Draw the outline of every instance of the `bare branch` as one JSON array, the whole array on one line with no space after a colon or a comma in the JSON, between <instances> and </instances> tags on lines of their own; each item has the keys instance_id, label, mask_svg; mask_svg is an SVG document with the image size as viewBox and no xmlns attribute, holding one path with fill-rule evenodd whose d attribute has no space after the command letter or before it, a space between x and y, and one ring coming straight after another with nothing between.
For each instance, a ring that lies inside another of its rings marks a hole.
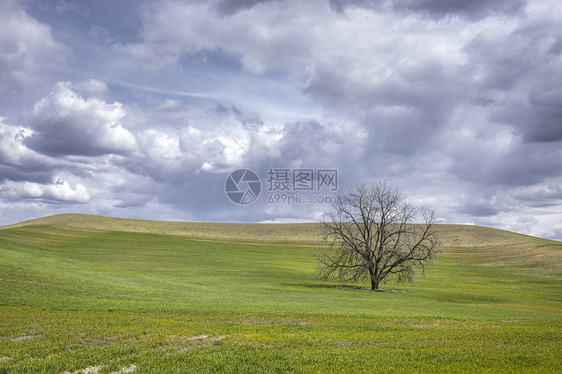
<instances>
[{"instance_id":1,"label":"bare branch","mask_svg":"<svg viewBox=\"0 0 562 374\"><path fill-rule=\"evenodd\" d=\"M370 187L361 185L337 196L331 212L326 214L321 222L327 248L319 252L318 259L320 276L325 279L332 278L347 281L355 281L370 280L372 289L377 290L382 282L393 276L400 281L408 281L412 282L417 271L425 272L427 262L431 261L440 243L435 228L434 230L435 213L427 208L417 209L414 204L402 201L402 192L384 182L380 182ZM414 223L418 215L424 220L423 224Z\"/></svg>"}]
</instances>

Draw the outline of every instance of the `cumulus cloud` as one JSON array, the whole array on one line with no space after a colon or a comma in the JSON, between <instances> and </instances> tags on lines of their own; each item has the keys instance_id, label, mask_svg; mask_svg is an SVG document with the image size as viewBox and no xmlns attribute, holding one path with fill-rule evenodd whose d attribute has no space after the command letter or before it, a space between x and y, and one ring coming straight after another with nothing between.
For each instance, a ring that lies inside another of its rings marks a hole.
<instances>
[{"instance_id":1,"label":"cumulus cloud","mask_svg":"<svg viewBox=\"0 0 562 374\"><path fill-rule=\"evenodd\" d=\"M35 200L48 203L85 203L89 201L90 196L86 188L82 184L77 184L73 189L68 182L58 178L55 178L54 182L49 184L43 184L28 182L9 182L3 185L1 189L5 198L16 200L25 199Z\"/></svg>"},{"instance_id":2,"label":"cumulus cloud","mask_svg":"<svg viewBox=\"0 0 562 374\"><path fill-rule=\"evenodd\" d=\"M120 122L126 114L120 102L109 103L97 98L85 98L73 91L71 82L59 82L48 96L35 103L31 116L28 123L34 131L32 135L26 139L26 145L39 152L53 156L75 155L92 156L98 156L106 154L128 154L136 149L136 140L133 134L123 127ZM89 84L90 90L93 84Z\"/></svg>"}]
</instances>

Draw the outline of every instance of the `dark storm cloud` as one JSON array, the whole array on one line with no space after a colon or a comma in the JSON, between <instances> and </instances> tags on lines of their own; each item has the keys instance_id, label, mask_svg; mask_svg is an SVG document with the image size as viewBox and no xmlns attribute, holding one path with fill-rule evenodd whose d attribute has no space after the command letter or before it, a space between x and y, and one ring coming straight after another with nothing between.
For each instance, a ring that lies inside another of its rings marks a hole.
<instances>
[{"instance_id":1,"label":"dark storm cloud","mask_svg":"<svg viewBox=\"0 0 562 374\"><path fill-rule=\"evenodd\" d=\"M385 0L329 0L331 6L335 10L339 12L343 12L346 8L355 7L360 7L372 9L380 9L385 4Z\"/></svg>"},{"instance_id":2,"label":"dark storm cloud","mask_svg":"<svg viewBox=\"0 0 562 374\"><path fill-rule=\"evenodd\" d=\"M235 106L234 105L232 109L236 116L236 119L246 127L250 127L263 126L264 123L259 114L260 113L254 112L242 111Z\"/></svg>"},{"instance_id":3,"label":"dark storm cloud","mask_svg":"<svg viewBox=\"0 0 562 374\"><path fill-rule=\"evenodd\" d=\"M112 207L123 209L128 208L140 208L145 207L148 202L154 198L155 186L151 185L151 181L148 178L140 183L133 183L131 184L125 183L113 185L111 188L111 194L118 197L118 201Z\"/></svg>"},{"instance_id":4,"label":"dark storm cloud","mask_svg":"<svg viewBox=\"0 0 562 374\"><path fill-rule=\"evenodd\" d=\"M526 142L557 142L562 140L562 87L562 79L553 75L553 80L549 82L545 82L542 87L535 86L526 96L512 103L515 105L506 105L493 117L498 121L511 124L516 128L516 132L521 134Z\"/></svg>"},{"instance_id":5,"label":"dark storm cloud","mask_svg":"<svg viewBox=\"0 0 562 374\"><path fill-rule=\"evenodd\" d=\"M219 0L216 6L218 10L222 13L228 14L232 14L242 10L251 8L257 4L272 1L280 1L278 0Z\"/></svg>"},{"instance_id":6,"label":"dark storm cloud","mask_svg":"<svg viewBox=\"0 0 562 374\"><path fill-rule=\"evenodd\" d=\"M486 0L391 0L392 6L395 10L402 10L414 12L419 12L433 17L458 16L465 17L471 19L479 19L492 14L514 15L522 11L526 1L522 0L496 0L492 1Z\"/></svg>"},{"instance_id":7,"label":"dark storm cloud","mask_svg":"<svg viewBox=\"0 0 562 374\"><path fill-rule=\"evenodd\" d=\"M458 208L457 210L459 213L466 214L470 216L479 217L487 217L494 216L500 213L500 210L496 207L493 206L491 202L467 202L466 204Z\"/></svg>"},{"instance_id":8,"label":"dark storm cloud","mask_svg":"<svg viewBox=\"0 0 562 374\"><path fill-rule=\"evenodd\" d=\"M499 14L512 15L521 12L525 4L525 0L498 0L494 1L484 0L327 0L335 11L342 12L349 8L359 7L374 10L380 10L385 8L389 8L398 11L402 11L414 13L420 13L432 17L439 18L449 16L456 16L465 17L471 19L477 19L485 17L492 14ZM222 13L227 14L231 14L254 7L255 5L279 0L219 0L216 4L217 9Z\"/></svg>"},{"instance_id":9,"label":"dark storm cloud","mask_svg":"<svg viewBox=\"0 0 562 374\"><path fill-rule=\"evenodd\" d=\"M499 14L512 15L521 12L525 4L525 0L497 0L493 1L485 0L373 0L330 0L332 7L337 11L341 12L350 7L360 7L378 10L385 8L389 8L401 12L419 13L425 15L435 18L440 18L450 16L454 16L465 17L471 19L479 19L492 14Z\"/></svg>"},{"instance_id":10,"label":"dark storm cloud","mask_svg":"<svg viewBox=\"0 0 562 374\"><path fill-rule=\"evenodd\" d=\"M351 162L354 156L354 151L360 149L361 145L354 136L350 134L351 128L344 128L339 131L333 124L327 124L315 119L309 119L305 120L292 122L284 124L281 134L281 138L277 145L279 151L275 157L268 157L269 163L273 165L291 165L295 167L302 165L306 167L321 167L327 164L337 167L340 163ZM345 154L347 158L346 160L338 159L334 154L340 155Z\"/></svg>"},{"instance_id":11,"label":"dark storm cloud","mask_svg":"<svg viewBox=\"0 0 562 374\"><path fill-rule=\"evenodd\" d=\"M337 107L345 114L352 113L374 92L378 93L356 114L355 119L361 123L368 135L370 149L378 151L406 155L412 155L418 152L425 152L434 147L439 149L440 144L432 144L435 137L439 135L443 127L448 126L451 115L457 105L467 100L466 88L467 84L461 73L462 69L446 66L437 60L414 61L415 66L407 66L377 92L377 90L386 77L381 77L376 81L366 81L351 85L347 76L336 69L315 75L304 92L324 102L326 106Z\"/></svg>"},{"instance_id":12,"label":"dark storm cloud","mask_svg":"<svg viewBox=\"0 0 562 374\"><path fill-rule=\"evenodd\" d=\"M539 20L526 21L504 36L486 35L479 35L465 47L471 63L472 68L479 77L474 85L480 89L480 95L490 98L490 117L497 122L513 126L516 133L521 135L526 142L552 142L562 140L562 77L560 70L560 52L553 52L553 47L562 37L558 20L553 16Z\"/></svg>"},{"instance_id":13,"label":"dark storm cloud","mask_svg":"<svg viewBox=\"0 0 562 374\"><path fill-rule=\"evenodd\" d=\"M527 188L517 192L514 194L514 198L522 202L526 205L538 208L548 208L558 206L562 201L562 186L545 184L544 186Z\"/></svg>"},{"instance_id":14,"label":"dark storm cloud","mask_svg":"<svg viewBox=\"0 0 562 374\"><path fill-rule=\"evenodd\" d=\"M118 38L123 42L139 41L140 17L141 9L150 1L146 0L98 0L94 1L84 0L42 0L33 4L28 7L31 15L41 21L52 25L56 24L63 29L81 33L105 33L112 38ZM68 39L74 36L61 32L58 36L62 39Z\"/></svg>"},{"instance_id":15,"label":"dark storm cloud","mask_svg":"<svg viewBox=\"0 0 562 374\"><path fill-rule=\"evenodd\" d=\"M53 168L45 165L20 165L16 166L12 165L4 165L0 159L0 183L8 180L17 182L22 181L28 181L38 183L51 183L53 176Z\"/></svg>"},{"instance_id":16,"label":"dark storm cloud","mask_svg":"<svg viewBox=\"0 0 562 374\"><path fill-rule=\"evenodd\" d=\"M558 145L541 146L534 144L516 144L506 151L497 152L494 145L490 144L486 145L487 139L482 139L472 144L458 145L455 156L456 162L451 168L451 172L463 179L477 184L502 186L504 187L527 186L543 182L546 177L562 175L562 152Z\"/></svg>"}]
</instances>

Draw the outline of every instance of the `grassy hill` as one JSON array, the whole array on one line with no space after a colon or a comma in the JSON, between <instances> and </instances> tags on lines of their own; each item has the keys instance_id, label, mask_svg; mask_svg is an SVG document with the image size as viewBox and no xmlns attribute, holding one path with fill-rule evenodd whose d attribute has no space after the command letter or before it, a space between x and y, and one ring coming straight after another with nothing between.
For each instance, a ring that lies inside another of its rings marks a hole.
<instances>
[{"instance_id":1,"label":"grassy hill","mask_svg":"<svg viewBox=\"0 0 562 374\"><path fill-rule=\"evenodd\" d=\"M53 373L95 371L99 373L126 372L144 373L227 372L434 372L438 371L471 372L501 371L562 372L562 281L562 243L485 227L456 225L438 226L444 246L425 278L419 278L415 285L386 284L388 292L376 293L316 279L314 254L320 243L317 224L241 224L145 221L77 214L64 214L24 222L0 228L0 373Z\"/></svg>"}]
</instances>

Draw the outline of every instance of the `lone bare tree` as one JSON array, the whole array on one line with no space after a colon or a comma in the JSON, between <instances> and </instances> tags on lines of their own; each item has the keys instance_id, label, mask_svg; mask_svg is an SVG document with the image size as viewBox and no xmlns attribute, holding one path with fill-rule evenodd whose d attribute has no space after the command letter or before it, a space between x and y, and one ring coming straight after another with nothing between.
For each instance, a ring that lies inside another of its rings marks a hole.
<instances>
[{"instance_id":1,"label":"lone bare tree","mask_svg":"<svg viewBox=\"0 0 562 374\"><path fill-rule=\"evenodd\" d=\"M325 215L321 223L328 248L319 252L320 277L325 279L334 278L346 281L359 281L367 279L371 281L371 289L377 291L381 283L392 276L398 280L412 282L417 269L424 272L426 264L436 252L439 241L434 225L435 213L427 208L418 209L412 204L404 201L401 191L383 181L371 186L362 185L337 195L331 212ZM418 216L425 222L421 224L414 223Z\"/></svg>"}]
</instances>

